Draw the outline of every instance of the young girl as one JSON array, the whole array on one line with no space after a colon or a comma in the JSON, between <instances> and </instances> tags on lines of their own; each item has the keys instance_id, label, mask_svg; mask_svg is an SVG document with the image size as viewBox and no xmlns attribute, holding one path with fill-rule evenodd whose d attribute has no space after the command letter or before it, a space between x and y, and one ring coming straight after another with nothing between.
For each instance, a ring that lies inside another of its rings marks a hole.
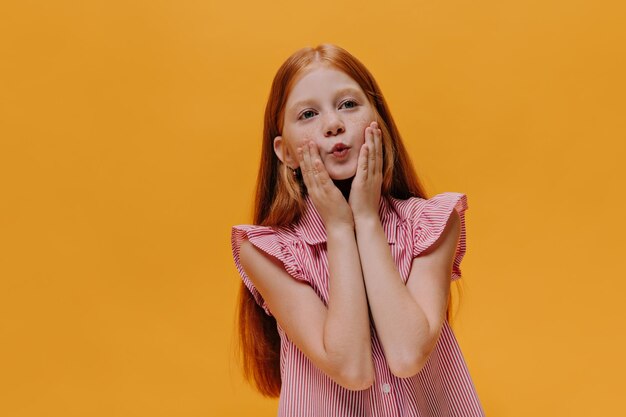
<instances>
[{"instance_id":1,"label":"young girl","mask_svg":"<svg viewBox=\"0 0 626 417\"><path fill-rule=\"evenodd\" d=\"M239 330L245 377L265 396L280 397L278 415L288 417L389 416L485 416L463 357L449 323L450 283L461 276L460 264L466 249L464 214L468 207L465 193L445 192L426 199L384 98L374 78L360 61L343 49L326 43L317 47L298 50L284 62L274 78L265 112L261 163L258 178L253 225L233 226L231 238L233 257L242 279L239 308Z\"/></svg>"}]
</instances>

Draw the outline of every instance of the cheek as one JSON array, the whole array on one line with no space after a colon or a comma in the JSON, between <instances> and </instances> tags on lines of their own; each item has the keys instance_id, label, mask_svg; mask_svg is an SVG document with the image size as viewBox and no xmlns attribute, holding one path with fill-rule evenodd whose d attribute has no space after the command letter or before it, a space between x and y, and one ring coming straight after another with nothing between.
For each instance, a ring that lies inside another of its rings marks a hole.
<instances>
[{"instance_id":1,"label":"cheek","mask_svg":"<svg viewBox=\"0 0 626 417\"><path fill-rule=\"evenodd\" d=\"M311 141L316 142L314 133L314 129L310 128L303 128L301 129L294 129L284 133L285 137L288 137L288 147L293 159L297 160L297 149L306 145Z\"/></svg>"},{"instance_id":2,"label":"cheek","mask_svg":"<svg viewBox=\"0 0 626 417\"><path fill-rule=\"evenodd\" d=\"M316 136L315 131L316 133L316 128L311 124L309 125L304 128L299 132L299 136L296 140L303 144L307 144L310 140L315 142Z\"/></svg>"},{"instance_id":3,"label":"cheek","mask_svg":"<svg viewBox=\"0 0 626 417\"><path fill-rule=\"evenodd\" d=\"M296 131L290 132L290 138L291 138L290 142L294 151L299 147L301 147L311 141L316 142L314 131L314 128L310 127L306 127Z\"/></svg>"},{"instance_id":4,"label":"cheek","mask_svg":"<svg viewBox=\"0 0 626 417\"><path fill-rule=\"evenodd\" d=\"M373 117L371 118L364 116L358 116L353 120L353 124L355 132L355 140L361 143L365 143L365 130L371 123L374 119Z\"/></svg>"},{"instance_id":5,"label":"cheek","mask_svg":"<svg viewBox=\"0 0 626 417\"><path fill-rule=\"evenodd\" d=\"M304 126L297 129L293 129L288 132L285 132L285 136L289 137L289 142L293 147L295 149L311 140L315 140L315 128L312 126Z\"/></svg>"}]
</instances>

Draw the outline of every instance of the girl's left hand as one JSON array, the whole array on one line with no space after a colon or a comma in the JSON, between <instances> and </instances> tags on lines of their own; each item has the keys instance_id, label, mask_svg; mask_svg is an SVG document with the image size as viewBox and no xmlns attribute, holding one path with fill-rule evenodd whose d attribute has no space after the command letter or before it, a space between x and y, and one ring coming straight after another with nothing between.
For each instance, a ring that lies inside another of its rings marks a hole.
<instances>
[{"instance_id":1,"label":"girl's left hand","mask_svg":"<svg viewBox=\"0 0 626 417\"><path fill-rule=\"evenodd\" d=\"M357 167L357 171L352 183L349 198L349 204L352 210L355 222L361 219L375 218L378 219L378 214L381 192L383 175L382 174L382 134L376 122L372 122L365 130L365 141L360 150Z\"/></svg>"}]
</instances>

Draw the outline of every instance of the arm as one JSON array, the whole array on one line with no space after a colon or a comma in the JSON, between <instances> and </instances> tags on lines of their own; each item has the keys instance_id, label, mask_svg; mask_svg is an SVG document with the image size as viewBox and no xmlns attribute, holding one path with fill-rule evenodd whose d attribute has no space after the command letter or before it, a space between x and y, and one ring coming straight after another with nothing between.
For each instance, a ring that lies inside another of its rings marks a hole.
<instances>
[{"instance_id":1,"label":"arm","mask_svg":"<svg viewBox=\"0 0 626 417\"><path fill-rule=\"evenodd\" d=\"M374 380L374 371L371 353L368 310L365 292L353 229L334 228L328 232L328 258L330 274L329 302L328 309L323 303L313 289L306 283L296 280L288 274L279 260L266 254L247 241L242 242L240 252L241 263L248 276L265 300L275 318L296 346L320 369L340 385L350 390L363 390L372 385Z\"/></svg>"},{"instance_id":2,"label":"arm","mask_svg":"<svg viewBox=\"0 0 626 417\"><path fill-rule=\"evenodd\" d=\"M456 210L438 240L413 260L409 277L405 287L395 265L377 210L381 193L383 160L382 133L375 121L365 129L364 158L352 183L350 197L350 205L353 211L358 245L367 295L375 327L380 339L391 371L398 377L409 377L419 372L435 345L442 325L447 304L453 259L460 232L460 218Z\"/></svg>"},{"instance_id":3,"label":"arm","mask_svg":"<svg viewBox=\"0 0 626 417\"><path fill-rule=\"evenodd\" d=\"M344 369L345 373L368 387L374 383L374 366L372 355L369 314L358 250L353 228L345 227L335 227L326 230L327 238L329 281L328 312L324 328L324 344L329 355L335 359Z\"/></svg>"},{"instance_id":4,"label":"arm","mask_svg":"<svg viewBox=\"0 0 626 417\"><path fill-rule=\"evenodd\" d=\"M341 192L334 184L324 166L315 143L311 142L298 150L298 158L306 188L325 226L327 237L327 251L329 274L329 295L327 315L325 322L323 342L327 352L350 379L355 378L363 390L374 383L374 367L371 346L370 324L368 306L354 228L355 224L351 209Z\"/></svg>"},{"instance_id":5,"label":"arm","mask_svg":"<svg viewBox=\"0 0 626 417\"><path fill-rule=\"evenodd\" d=\"M363 390L374 383L374 368L372 355L369 313L364 283L354 229L349 227L333 227L327 230L327 242L329 274L329 294L328 309L324 329L324 344L329 355L344 372L349 379L356 380Z\"/></svg>"},{"instance_id":6,"label":"arm","mask_svg":"<svg viewBox=\"0 0 626 417\"><path fill-rule=\"evenodd\" d=\"M458 211L454 210L442 234L436 242L419 256L413 259L411 271L405 287L396 267L379 218L372 217L362 218L356 222L356 231L367 294L375 326L392 373L399 377L409 377L419 372L427 360L437 341L445 316L449 292L451 271L456 247L460 233L460 219Z\"/></svg>"},{"instance_id":7,"label":"arm","mask_svg":"<svg viewBox=\"0 0 626 417\"><path fill-rule=\"evenodd\" d=\"M356 390L366 389L374 383L374 369L371 347L370 322L367 301L354 229L354 221L350 207L337 187L333 184L324 167L315 146L311 143L298 150L298 157L307 189L326 227L329 276L329 296L328 307L325 306L311 287L290 277L278 262L264 256L250 245L247 249L241 248L241 259L247 273L282 327L300 350L319 368L345 388Z\"/></svg>"}]
</instances>

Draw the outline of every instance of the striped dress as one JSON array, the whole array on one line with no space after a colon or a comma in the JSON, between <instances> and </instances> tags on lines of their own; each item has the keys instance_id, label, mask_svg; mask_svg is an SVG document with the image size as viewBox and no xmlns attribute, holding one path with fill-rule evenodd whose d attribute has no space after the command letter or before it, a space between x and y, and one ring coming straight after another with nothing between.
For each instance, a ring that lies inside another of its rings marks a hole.
<instances>
[{"instance_id":1,"label":"striped dress","mask_svg":"<svg viewBox=\"0 0 626 417\"><path fill-rule=\"evenodd\" d=\"M277 328L281 339L280 368L282 383L277 417L444 417L453 416L464 417L485 416L463 356L449 323L445 320L437 344L420 373L408 378L399 378L392 374L387 364L382 347L373 324L370 329L376 382L367 389L354 391L343 388L315 366L295 345L278 323ZM244 283L266 314L271 315L271 311L244 271L239 260L239 248L242 240L247 239L254 245L282 262L286 270L293 278L309 284L324 303L328 306L329 293L325 227L311 199L307 195L305 212L297 223L286 227L272 227L252 225L232 226L231 242L234 261ZM468 208L466 194L445 191L428 199L413 197L406 200L380 197L379 215L396 265L405 284L408 278L412 260L436 241L442 232L453 209L457 210L461 219L461 233L452 268L451 281L461 278L460 264L466 250L465 212Z\"/></svg>"}]
</instances>

